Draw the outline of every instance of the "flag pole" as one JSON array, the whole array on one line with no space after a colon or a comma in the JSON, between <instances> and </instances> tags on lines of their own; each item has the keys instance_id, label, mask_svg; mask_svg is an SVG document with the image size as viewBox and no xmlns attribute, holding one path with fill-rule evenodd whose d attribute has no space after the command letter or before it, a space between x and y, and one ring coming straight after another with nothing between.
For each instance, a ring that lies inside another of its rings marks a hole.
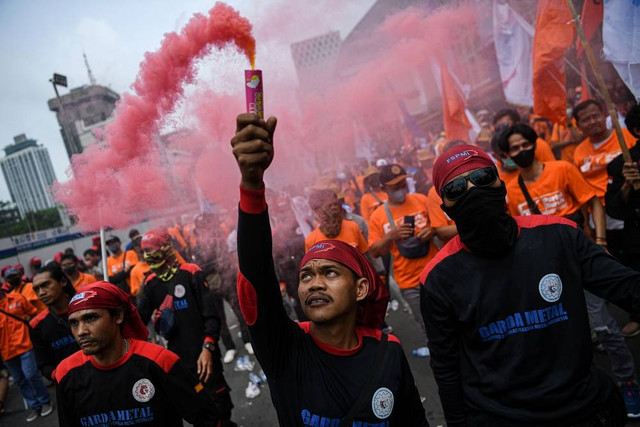
<instances>
[{"instance_id":1,"label":"flag pole","mask_svg":"<svg viewBox=\"0 0 640 427\"><path fill-rule=\"evenodd\" d=\"M100 227L101 252L102 262L102 267L103 279L104 281L108 281L107 257L105 238L105 229L103 225L102 227Z\"/></svg>"},{"instance_id":2,"label":"flag pole","mask_svg":"<svg viewBox=\"0 0 640 427\"><path fill-rule=\"evenodd\" d=\"M623 135L618 119L618 115L602 76L599 70L590 44L585 35L578 15L572 0L567 0L570 11L585 53L596 78L600 91L603 96L607 109L612 121L622 153L624 161L628 163L632 161L631 156Z\"/></svg>"}]
</instances>

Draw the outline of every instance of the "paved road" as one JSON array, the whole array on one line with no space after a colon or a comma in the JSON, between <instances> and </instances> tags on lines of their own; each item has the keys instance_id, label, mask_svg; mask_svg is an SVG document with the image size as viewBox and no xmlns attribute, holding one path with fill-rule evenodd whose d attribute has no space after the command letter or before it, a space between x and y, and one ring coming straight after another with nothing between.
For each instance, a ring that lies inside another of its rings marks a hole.
<instances>
[{"instance_id":1,"label":"paved road","mask_svg":"<svg viewBox=\"0 0 640 427\"><path fill-rule=\"evenodd\" d=\"M417 324L409 314L401 309L391 313L387 322L394 327L395 333L401 340L408 356L409 362L414 375L419 392L425 398L424 404L429 422L431 426L444 426L444 418L437 394L437 390L427 359L418 358L411 355L411 350L421 345L422 336ZM232 365L225 365L225 376L232 389L232 397L235 407L233 414L233 420L243 427L254 427L277 426L276 415L271 403L267 385L263 387L260 395L253 399L247 399L243 393L248 382L248 372L235 372ZM57 427L58 423L55 410L51 416L38 419L31 423L25 423L25 413L19 391L14 385L10 391L10 395L7 402L7 411L4 416L0 417L0 427L18 427L22 426L45 427ZM634 356L639 373L640 371L640 336L627 341ZM602 368L608 370L608 360L606 356L601 354L596 354L595 363ZM621 324L625 323L626 318L623 312L615 306L610 306L611 311ZM235 319L228 309L227 313L228 319ZM633 422L628 425L640 426L640 422ZM237 344L239 349L242 348L239 338ZM254 372L260 372L257 363ZM231 331L238 331L234 324ZM52 395L56 392L50 387Z\"/></svg>"}]
</instances>

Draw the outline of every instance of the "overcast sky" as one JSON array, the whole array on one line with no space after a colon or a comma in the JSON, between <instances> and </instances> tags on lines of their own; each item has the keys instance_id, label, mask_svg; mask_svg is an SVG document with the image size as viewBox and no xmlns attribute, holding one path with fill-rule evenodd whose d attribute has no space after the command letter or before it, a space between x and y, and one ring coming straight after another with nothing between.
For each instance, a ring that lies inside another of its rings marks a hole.
<instances>
[{"instance_id":1,"label":"overcast sky","mask_svg":"<svg viewBox=\"0 0 640 427\"><path fill-rule=\"evenodd\" d=\"M135 78L144 53L158 48L164 33L180 30L194 12L206 13L213 5L214 1L192 0L77 0L0 0L0 57L2 61L0 80L3 90L0 99L0 148L13 143L13 136L23 133L48 148L58 180L65 181L69 162L54 113L48 110L47 100L55 96L52 85L49 80L54 72L66 75L71 88L90 83L81 53L86 53L98 84L108 86L119 93L128 91ZM321 34L330 30L339 30L343 39L372 5L375 0L324 0L320 2L312 0L230 0L226 2L235 7L252 22L257 33L261 27L268 28L270 16L279 13L283 6L299 8L299 25L291 25L280 37L284 49L289 49L288 44ZM3 176L0 180L0 200L10 200ZM260 36L256 34L257 41L260 46ZM61 94L68 92L61 88Z\"/></svg>"}]
</instances>

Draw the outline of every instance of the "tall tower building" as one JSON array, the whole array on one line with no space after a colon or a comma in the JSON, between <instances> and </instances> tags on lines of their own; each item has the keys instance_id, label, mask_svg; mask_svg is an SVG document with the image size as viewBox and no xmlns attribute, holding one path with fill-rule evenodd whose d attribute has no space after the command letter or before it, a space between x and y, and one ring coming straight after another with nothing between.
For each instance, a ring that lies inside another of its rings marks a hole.
<instances>
[{"instance_id":1,"label":"tall tower building","mask_svg":"<svg viewBox=\"0 0 640 427\"><path fill-rule=\"evenodd\" d=\"M50 191L50 187L56 179L50 158L47 149L37 144L36 140L28 138L23 134L14 137L14 143L4 148L5 157L0 160L0 165L12 199L23 218L27 212L33 212L49 208L56 207Z\"/></svg>"},{"instance_id":2,"label":"tall tower building","mask_svg":"<svg viewBox=\"0 0 640 427\"><path fill-rule=\"evenodd\" d=\"M312 89L322 91L322 84L327 84L333 77L335 71L335 67L340 51L342 41L338 31L333 31L328 33L292 44L291 47L292 55L300 84L307 90Z\"/></svg>"},{"instance_id":3,"label":"tall tower building","mask_svg":"<svg viewBox=\"0 0 640 427\"><path fill-rule=\"evenodd\" d=\"M87 56L83 54L85 65L87 69L90 85L85 85L73 89L67 94L48 100L48 106L50 110L56 112L57 119L68 156L80 153L96 140L93 131L102 128L113 119L113 113L116 103L121 98L116 92L109 88L97 84L88 62Z\"/></svg>"}]
</instances>

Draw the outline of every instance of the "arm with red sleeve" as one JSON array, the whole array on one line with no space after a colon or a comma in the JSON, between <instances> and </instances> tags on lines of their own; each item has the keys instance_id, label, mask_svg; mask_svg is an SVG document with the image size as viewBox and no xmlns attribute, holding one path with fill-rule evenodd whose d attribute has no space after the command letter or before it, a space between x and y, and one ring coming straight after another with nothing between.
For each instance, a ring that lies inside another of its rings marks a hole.
<instances>
[{"instance_id":1,"label":"arm with red sleeve","mask_svg":"<svg viewBox=\"0 0 640 427\"><path fill-rule=\"evenodd\" d=\"M260 190L249 190L241 187L237 240L239 268L237 289L241 311L248 326L256 355L267 376L276 378L288 365L286 353L295 350L291 342L298 326L288 318L284 308L272 257L272 238L264 192L264 188Z\"/></svg>"}]
</instances>

